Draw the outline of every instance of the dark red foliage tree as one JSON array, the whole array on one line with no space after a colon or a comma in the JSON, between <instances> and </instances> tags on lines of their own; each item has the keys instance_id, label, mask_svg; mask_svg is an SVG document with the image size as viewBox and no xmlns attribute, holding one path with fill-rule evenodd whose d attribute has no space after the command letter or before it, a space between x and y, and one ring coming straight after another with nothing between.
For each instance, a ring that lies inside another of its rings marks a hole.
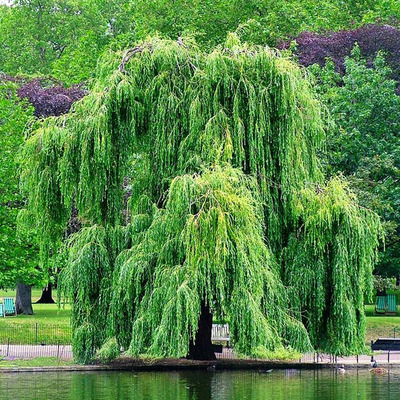
<instances>
[{"instance_id":1,"label":"dark red foliage tree","mask_svg":"<svg viewBox=\"0 0 400 400\"><path fill-rule=\"evenodd\" d=\"M47 87L43 86L43 82L39 77L22 85L18 90L18 95L21 99L25 98L33 105L35 110L34 112L35 116L39 117L58 116L68 112L73 103L83 97L86 93L83 89L78 86L73 86L69 88L66 88L59 84Z\"/></svg>"},{"instance_id":2,"label":"dark red foliage tree","mask_svg":"<svg viewBox=\"0 0 400 400\"><path fill-rule=\"evenodd\" d=\"M296 53L300 64L306 66L317 63L323 66L327 57L331 58L335 64L336 70L342 74L346 71L344 61L345 57L349 56L355 44L358 43L362 56L366 58L367 64L372 67L375 58L378 51L382 51L386 54L386 59L393 72L392 78L400 82L400 30L392 26L386 25L382 25L370 24L354 30L343 31L327 34L317 34L310 32L303 32L295 39L297 43ZM284 42L279 45L281 49L288 48L291 42Z\"/></svg>"},{"instance_id":3,"label":"dark red foliage tree","mask_svg":"<svg viewBox=\"0 0 400 400\"><path fill-rule=\"evenodd\" d=\"M18 87L17 93L19 98L28 100L34 108L34 115L38 117L59 116L68 112L74 102L80 99L86 95L87 91L81 88L82 85L74 85L68 88L64 87L61 82L50 77L44 77L32 79L22 76L12 76L0 73L0 81L8 81L16 83Z\"/></svg>"}]
</instances>

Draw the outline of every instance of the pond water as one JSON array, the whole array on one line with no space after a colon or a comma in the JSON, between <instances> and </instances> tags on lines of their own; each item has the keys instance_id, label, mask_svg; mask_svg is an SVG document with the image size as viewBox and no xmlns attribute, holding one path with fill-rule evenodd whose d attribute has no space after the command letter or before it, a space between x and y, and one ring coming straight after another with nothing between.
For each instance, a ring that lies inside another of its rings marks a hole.
<instances>
[{"instance_id":1,"label":"pond water","mask_svg":"<svg viewBox=\"0 0 400 400\"><path fill-rule=\"evenodd\" d=\"M201 372L92 372L24 373L0 374L0 400L7 400L158 400L287 400L308 400L312 399L325 400L388 400L400 398L400 370L395 369L386 374L378 375L366 371L347 371L344 375L331 370L310 371L290 370L275 370L268 374L251 371Z\"/></svg>"}]
</instances>

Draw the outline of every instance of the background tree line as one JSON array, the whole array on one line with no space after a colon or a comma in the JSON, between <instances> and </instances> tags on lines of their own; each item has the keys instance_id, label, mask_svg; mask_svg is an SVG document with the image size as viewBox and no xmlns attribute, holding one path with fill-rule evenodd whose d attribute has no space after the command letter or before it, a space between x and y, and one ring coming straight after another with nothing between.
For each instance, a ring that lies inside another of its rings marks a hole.
<instances>
[{"instance_id":1,"label":"background tree line","mask_svg":"<svg viewBox=\"0 0 400 400\"><path fill-rule=\"evenodd\" d=\"M400 6L396 0L333 1L323 0L251 0L246 2L221 0L183 1L151 0L13 0L10 6L0 6L0 66L2 71L11 74L22 73L52 75L67 84L78 83L92 76L98 57L108 45L123 47L154 32L174 39L182 35L194 35L198 43L207 48L223 43L228 32L238 31L243 41L274 46L280 41L294 38L303 31L318 32L335 31L359 27L366 23L395 24L400 17Z\"/></svg>"}]
</instances>

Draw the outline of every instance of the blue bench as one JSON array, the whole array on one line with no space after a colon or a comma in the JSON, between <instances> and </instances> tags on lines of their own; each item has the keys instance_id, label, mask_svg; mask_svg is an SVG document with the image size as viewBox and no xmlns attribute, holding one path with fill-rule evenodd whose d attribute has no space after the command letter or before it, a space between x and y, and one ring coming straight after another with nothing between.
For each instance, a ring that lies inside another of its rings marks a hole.
<instances>
[{"instance_id":1,"label":"blue bench","mask_svg":"<svg viewBox=\"0 0 400 400\"><path fill-rule=\"evenodd\" d=\"M16 310L13 298L4 298L4 312L5 316L8 315L16 315Z\"/></svg>"}]
</instances>

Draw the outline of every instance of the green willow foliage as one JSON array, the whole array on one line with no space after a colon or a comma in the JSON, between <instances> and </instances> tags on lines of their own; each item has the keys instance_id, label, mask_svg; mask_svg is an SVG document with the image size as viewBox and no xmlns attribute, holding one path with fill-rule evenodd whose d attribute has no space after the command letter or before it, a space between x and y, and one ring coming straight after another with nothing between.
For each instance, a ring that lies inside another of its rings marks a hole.
<instances>
[{"instance_id":1,"label":"green willow foliage","mask_svg":"<svg viewBox=\"0 0 400 400\"><path fill-rule=\"evenodd\" d=\"M72 209L77 209L83 228L67 241L68 262L62 277L64 291L73 303L74 353L79 361L87 362L104 343L102 358L115 354L115 340L133 355L181 357L187 355L190 339L195 336L203 300L215 315L229 320L235 347L240 353L261 356L286 347L302 351L313 348L345 354L361 351L364 333L363 293L371 286L371 273L381 228L377 216L359 206L345 182L338 177L325 184L315 153L324 140L321 112L307 81L295 65L268 48L243 46L231 35L226 45L208 54L201 52L194 43L152 39L124 53L108 53L101 62L92 93L76 104L69 115L45 120L42 127L25 142L22 185L28 200L28 213L41 238L43 258L55 249L65 233Z\"/></svg>"}]
</instances>

